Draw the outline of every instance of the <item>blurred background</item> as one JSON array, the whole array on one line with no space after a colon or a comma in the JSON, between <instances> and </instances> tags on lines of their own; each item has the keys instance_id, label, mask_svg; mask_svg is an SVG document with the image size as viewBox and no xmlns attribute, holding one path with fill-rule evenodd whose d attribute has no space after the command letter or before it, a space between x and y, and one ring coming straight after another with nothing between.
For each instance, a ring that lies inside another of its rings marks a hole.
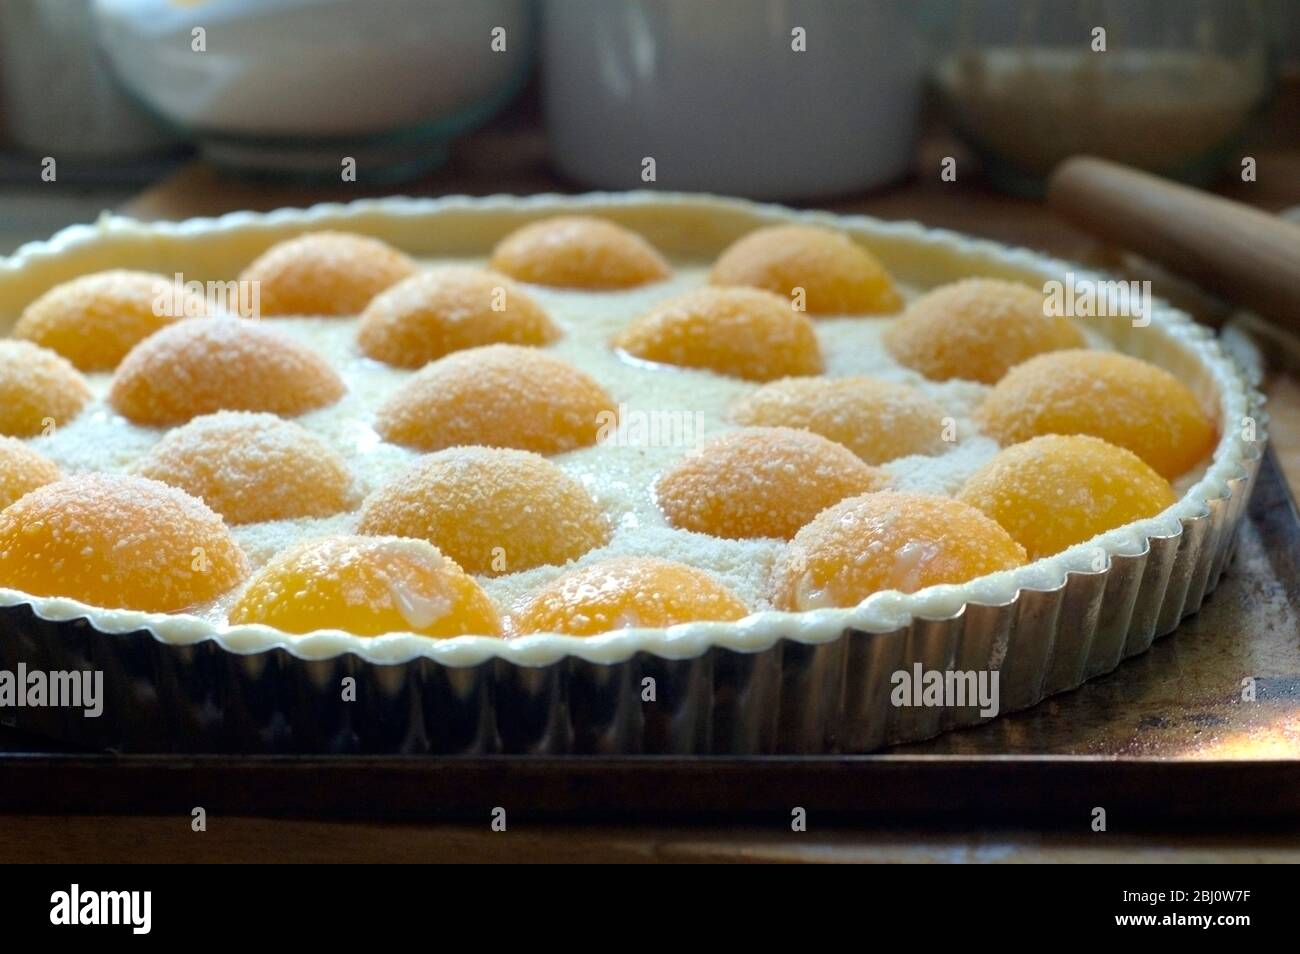
<instances>
[{"instance_id":1,"label":"blurred background","mask_svg":"<svg viewBox=\"0 0 1300 954\"><path fill-rule=\"evenodd\" d=\"M1289 0L721 0L100 0L4 0L0 19L0 253L113 207L146 217L175 217L395 192L426 194L641 188L708 191L911 218L1034 243L1017 211L1041 195L1044 176L1061 157L1083 151L1240 194L1239 159L1248 148L1262 167L1252 201L1279 209L1300 197L1267 191L1283 179L1300 183L1300 3ZM56 159L56 181L41 178L46 156ZM957 193L973 202L964 209L948 201ZM939 176L947 158L956 181Z\"/></svg>"},{"instance_id":2,"label":"blurred background","mask_svg":"<svg viewBox=\"0 0 1300 954\"><path fill-rule=\"evenodd\" d=\"M186 0L3 0L0 4L0 254L109 210L145 219L177 219L374 196L562 192L633 189L705 191L947 227L1156 283L1154 289L1214 328L1242 327L1284 366L1300 370L1300 334L1242 314L1240 304L1205 293L1201 274L1178 276L1125 248L1112 224L1063 219L1044 200L1046 177L1062 158L1086 152L1181 180L1264 210L1300 218L1300 0ZM1279 376L1276 412L1300 433L1300 374ZM1300 453L1283 450L1285 466L1300 483Z\"/></svg>"}]
</instances>

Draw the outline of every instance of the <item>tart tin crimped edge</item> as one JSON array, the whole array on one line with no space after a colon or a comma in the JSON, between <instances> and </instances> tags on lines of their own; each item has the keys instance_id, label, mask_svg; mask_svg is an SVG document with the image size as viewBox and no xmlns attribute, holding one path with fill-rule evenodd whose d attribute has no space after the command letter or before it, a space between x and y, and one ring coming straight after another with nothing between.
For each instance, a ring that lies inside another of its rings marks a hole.
<instances>
[{"instance_id":1,"label":"tart tin crimped edge","mask_svg":"<svg viewBox=\"0 0 1300 954\"><path fill-rule=\"evenodd\" d=\"M90 619L45 621L27 604L0 608L0 668L105 672L101 718L85 719L79 709L49 707L9 710L4 717L26 731L83 745L125 752L544 754L745 754L862 752L986 721L978 706L896 706L890 702L894 674L918 666L930 671L996 671L1000 677L999 714L1022 709L1116 668L1123 659L1143 652L1199 606L1225 566L1261 458L1255 454L1224 496L1169 535L1152 537L1142 554L1116 556L1102 572L1069 572L1057 588L1022 590L1002 605L968 603L943 619L916 618L891 632L844 631L822 642L780 639L757 651L736 651L718 643L681 659L641 650L616 663L592 662L573 654L542 666L518 666L499 658L476 666L450 668L421 656L404 665L375 664L348 653L306 660L281 647L250 654L229 653L211 638L187 644L164 642L145 628L106 638ZM643 696L647 678L654 681L654 699ZM340 690L355 680L350 702Z\"/></svg>"},{"instance_id":2,"label":"tart tin crimped edge","mask_svg":"<svg viewBox=\"0 0 1300 954\"><path fill-rule=\"evenodd\" d=\"M271 656L339 667L479 668L499 672L532 667L534 681L545 682L544 673L587 666L611 670L599 682L622 681L614 672L653 665L693 670L701 660L748 658L748 668L791 689L816 680L822 720L833 720L831 698L844 697L844 717L859 727L828 731L819 746L805 730L781 729L781 750L817 751L830 744L855 748L922 736L949 727L950 715L909 720L895 711L888 727L863 728L879 703L879 687L843 680L844 667L863 652L882 657L901 641L923 658L995 662L1004 675L1004 710L1031 704L1075 679L1107 671L1177 623L1218 580L1257 465L1264 434L1261 420L1257 442L1245 441L1235 428L1226 426L1205 475L1173 507L1155 518L1128 525L1049 559L957 586L938 586L914 594L878 593L854 609L824 609L803 613L759 612L735 624L691 623L664 630L629 630L587 639L551 634L507 640L470 636L438 641L408 634L366 639L331 630L298 638L259 625L220 629L198 617L98 610L68 599L40 599L0 588L0 607L29 606L34 622L75 621L106 634L148 634L156 642L203 656L214 647L238 657ZM601 212L617 219L619 210L671 210L688 223L721 214L748 219L748 228L777 221L807 221L846 229L859 237L920 246L923 254L978 259L1052 277L1072 270L1079 279L1104 277L1045 256L910 223L885 223L859 216L838 216L701 196L634 193L612 195L371 200L262 214L240 212L214 219L154 225L109 216L93 227L73 226L44 243L31 243L0 264L0 306L6 305L5 280L32 264L80 246L112 243L118 235L154 241L287 226L299 231L392 217L437 216L445 210L506 210L541 215L569 211ZM1153 302L1152 325L1164 332L1169 348L1189 350L1217 387L1220 421L1235 422L1256 410L1248 388L1208 331L1159 300ZM1129 607L1136 629L1115 656L1116 632ZM1077 609L1108 634L1102 641L1076 623ZM1092 568L1098 548L1106 554L1107 567L1099 573ZM786 659L776 675L760 658ZM1070 660L1052 650L1058 643L1072 646ZM785 727L767 698L767 719ZM1161 567L1156 578L1147 571L1149 563ZM684 679L694 686L702 678L696 673ZM857 640L858 633L888 638ZM731 672L735 664L709 667ZM752 685L742 695L755 699Z\"/></svg>"}]
</instances>

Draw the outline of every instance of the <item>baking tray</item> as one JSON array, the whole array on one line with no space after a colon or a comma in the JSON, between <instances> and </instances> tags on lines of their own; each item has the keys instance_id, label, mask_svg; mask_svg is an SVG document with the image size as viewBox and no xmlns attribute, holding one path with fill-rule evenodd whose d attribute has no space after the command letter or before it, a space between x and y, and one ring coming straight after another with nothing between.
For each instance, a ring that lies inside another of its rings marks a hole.
<instances>
[{"instance_id":1,"label":"baking tray","mask_svg":"<svg viewBox=\"0 0 1300 954\"><path fill-rule=\"evenodd\" d=\"M201 804L211 813L281 816L484 819L498 805L516 816L738 818L788 816L794 805L827 816L971 823L1086 825L1093 807L1105 806L1112 824L1147 823L1300 824L1300 518L1271 451L1265 455L1232 563L1212 596L1171 635L1111 673L1014 715L871 755L785 756L584 756L118 755L81 752L35 735L0 728L0 812L173 813ZM1243 700L1245 681L1253 679L1254 701Z\"/></svg>"}]
</instances>

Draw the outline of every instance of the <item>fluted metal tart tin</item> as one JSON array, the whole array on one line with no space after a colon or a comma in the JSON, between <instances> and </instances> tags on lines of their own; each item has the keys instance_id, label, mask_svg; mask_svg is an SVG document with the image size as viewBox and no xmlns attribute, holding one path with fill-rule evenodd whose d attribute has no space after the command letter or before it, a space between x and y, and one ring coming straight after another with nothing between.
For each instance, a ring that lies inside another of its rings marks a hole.
<instances>
[{"instance_id":1,"label":"fluted metal tart tin","mask_svg":"<svg viewBox=\"0 0 1300 954\"><path fill-rule=\"evenodd\" d=\"M336 630L296 637L261 626L219 627L199 617L99 610L66 598L39 598L0 587L0 670L103 671L103 714L89 719L77 708L0 708L0 718L26 730L88 746L126 752L621 753L723 754L861 752L984 721L980 706L894 704L897 672L997 673L999 713L1022 709L1112 670L1176 628L1213 590L1227 563L1259 466L1266 436L1256 394L1206 329L1157 299L1147 328L1113 318L1101 330L1116 347L1172 370L1217 412L1221 436L1203 476L1167 511L1015 570L911 594L879 593L852 609L756 613L737 623L690 623L664 630L626 630L587 639L545 633L504 640L482 637L435 640L408 634L362 639ZM1042 255L919 226L688 195L625 192L575 197L388 199L154 225L111 216L24 247L0 264L0 325L47 288L91 270L122 266L222 280L276 241L309 229L340 228L372 234L416 255L483 254L497 238L529 219L574 211L602 215L635 229L672 255L711 257L736 236L767 223L798 221L844 229L868 246L892 272L923 286L974 274L1025 280L1105 278Z\"/></svg>"}]
</instances>

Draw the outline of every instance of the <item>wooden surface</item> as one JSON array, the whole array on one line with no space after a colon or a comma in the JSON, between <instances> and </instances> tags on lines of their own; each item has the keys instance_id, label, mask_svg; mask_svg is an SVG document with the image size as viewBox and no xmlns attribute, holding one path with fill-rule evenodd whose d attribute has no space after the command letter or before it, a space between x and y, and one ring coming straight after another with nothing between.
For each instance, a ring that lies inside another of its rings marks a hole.
<instances>
[{"instance_id":1,"label":"wooden surface","mask_svg":"<svg viewBox=\"0 0 1300 954\"><path fill-rule=\"evenodd\" d=\"M100 862L165 863L268 861L291 863L370 862L553 862L653 863L658 862L861 862L924 863L954 862L1187 863L1300 863L1300 839L1295 834L1165 833L1141 835L1110 833L1046 834L823 828L811 817L808 832L793 833L784 819L770 825L720 828L546 825L508 827L504 833L491 831L486 820L481 826L389 823L335 823L253 818L210 818L206 832L193 832L187 815L168 817L81 816L75 817L10 816L0 819L0 861L27 860L74 863L93 859Z\"/></svg>"},{"instance_id":2,"label":"wooden surface","mask_svg":"<svg viewBox=\"0 0 1300 954\"><path fill-rule=\"evenodd\" d=\"M70 861L368 861L372 860L591 861L1300 861L1300 837L1295 833L1198 833L1128 834L925 831L820 829L814 818L807 833L791 833L787 818L766 827L720 828L577 826L518 826L502 834L482 826L292 821L249 818L213 818L206 833L193 833L186 817L77 817L13 816L0 819L0 861L35 860ZM940 138L926 143L914 178L881 192L819 204L834 211L916 220L1123 271L1146 268L1118 250L1105 247L1051 216L1041 203L1001 195L985 187L951 144ZM400 191L410 194L573 192L582 187L557 178L548 167L535 112L527 106L456 145L448 166ZM201 164L193 164L127 203L120 211L140 217L167 219L353 199L394 190L367 190L364 182L329 188L302 188L230 179ZM1221 192L1273 213L1300 204L1300 127L1280 120L1297 114L1300 87L1292 85L1279 100L1270 138L1246 147L1257 158L1259 175L1255 183L1227 182ZM1271 370L1267 380L1272 439L1293 490L1300 486L1300 382L1292 370ZM1214 321L1222 320L1226 307L1183 283L1162 277L1154 289ZM945 155L958 154L958 182L940 182L938 161ZM1272 355L1284 355L1292 341L1268 346Z\"/></svg>"}]
</instances>

